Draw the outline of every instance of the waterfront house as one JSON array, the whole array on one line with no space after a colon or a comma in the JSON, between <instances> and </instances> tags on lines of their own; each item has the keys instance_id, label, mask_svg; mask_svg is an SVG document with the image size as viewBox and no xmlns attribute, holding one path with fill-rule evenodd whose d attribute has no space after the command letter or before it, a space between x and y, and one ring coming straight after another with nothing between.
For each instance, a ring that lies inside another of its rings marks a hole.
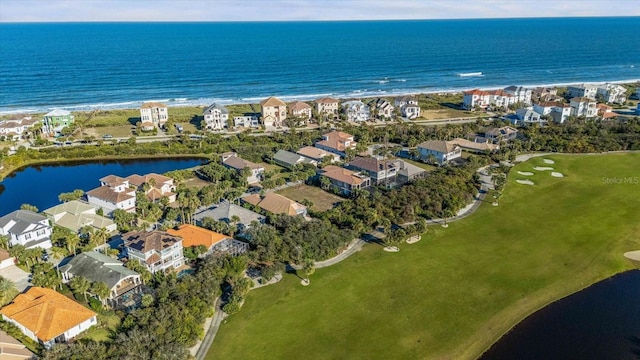
<instances>
[{"instance_id":1,"label":"waterfront house","mask_svg":"<svg viewBox=\"0 0 640 360\"><path fill-rule=\"evenodd\" d=\"M283 121L287 118L287 108L286 103L281 100L277 98L272 96L264 100L260 103L261 108L261 112L262 122L265 127L279 127L283 125Z\"/></svg>"},{"instance_id":2,"label":"waterfront house","mask_svg":"<svg viewBox=\"0 0 640 360\"><path fill-rule=\"evenodd\" d=\"M203 246L207 249L207 254L211 254L215 253L222 254L229 254L235 256L245 253L249 250L249 245L242 241L236 240L232 237L209 230L204 228L189 224L184 224L175 229L168 229L168 233L183 238L183 248Z\"/></svg>"},{"instance_id":3,"label":"waterfront house","mask_svg":"<svg viewBox=\"0 0 640 360\"><path fill-rule=\"evenodd\" d=\"M499 109L506 110L508 107L516 102L514 96L501 89L496 90L484 91L477 89L466 91L463 94L463 107L467 110L473 110L477 108L486 109Z\"/></svg>"},{"instance_id":4,"label":"waterfront house","mask_svg":"<svg viewBox=\"0 0 640 360\"><path fill-rule=\"evenodd\" d=\"M100 179L101 186L91 190L86 193L88 204L102 209L105 216L109 216L117 209L121 209L127 212L131 213L135 212L136 196L135 188L131 189L129 180L113 175L109 175Z\"/></svg>"},{"instance_id":5,"label":"waterfront house","mask_svg":"<svg viewBox=\"0 0 640 360\"><path fill-rule=\"evenodd\" d=\"M147 121L151 123L158 128L163 128L165 124L168 120L168 108L166 104L155 102L145 102L140 108L140 115L143 127Z\"/></svg>"},{"instance_id":6,"label":"waterfront house","mask_svg":"<svg viewBox=\"0 0 640 360\"><path fill-rule=\"evenodd\" d=\"M89 251L77 255L64 265L59 268L64 283L68 283L74 277L80 276L90 281L91 283L102 282L106 284L109 290L109 294L105 299L100 299L104 305L114 305L119 297L129 292L134 293L139 291L138 287L142 284L141 275L135 271L126 268L122 262L96 251Z\"/></svg>"},{"instance_id":7,"label":"waterfront house","mask_svg":"<svg viewBox=\"0 0 640 360\"><path fill-rule=\"evenodd\" d=\"M233 169L239 172L246 168L250 169L250 174L248 175L247 180L248 184L258 183L261 179L264 172L264 167L239 157L237 155L235 152L223 153L221 158L223 166Z\"/></svg>"},{"instance_id":8,"label":"waterfront house","mask_svg":"<svg viewBox=\"0 0 640 360\"><path fill-rule=\"evenodd\" d=\"M237 116L233 118L235 128L236 127L253 128L257 128L259 125L259 121L257 117L252 115L244 115L242 116Z\"/></svg>"},{"instance_id":9,"label":"waterfront house","mask_svg":"<svg viewBox=\"0 0 640 360\"><path fill-rule=\"evenodd\" d=\"M29 210L17 210L0 217L0 235L9 236L9 246L21 245L28 249L33 248L37 248L48 249L52 247L51 239L52 227L46 217Z\"/></svg>"},{"instance_id":10,"label":"waterfront house","mask_svg":"<svg viewBox=\"0 0 640 360\"><path fill-rule=\"evenodd\" d=\"M318 171L322 184L322 178L327 178L331 188L343 195L350 195L353 191L367 188L371 186L371 180L368 176L334 165L329 165Z\"/></svg>"},{"instance_id":11,"label":"waterfront house","mask_svg":"<svg viewBox=\"0 0 640 360\"><path fill-rule=\"evenodd\" d=\"M262 196L258 194L251 194L240 199L244 202L256 206L269 213L276 214L284 214L294 216L298 215L302 216L306 216L307 212L307 208L303 205L281 195L272 192Z\"/></svg>"},{"instance_id":12,"label":"waterfront house","mask_svg":"<svg viewBox=\"0 0 640 360\"><path fill-rule=\"evenodd\" d=\"M331 163L335 162L340 161L340 155L326 151L320 148L311 146L307 146L298 150L297 153L298 154L315 161L320 164L325 158L329 158Z\"/></svg>"},{"instance_id":13,"label":"waterfront house","mask_svg":"<svg viewBox=\"0 0 640 360\"><path fill-rule=\"evenodd\" d=\"M567 87L566 95L570 98L578 98L583 97L595 100L597 94L598 88L596 85L586 84L581 84L577 85L572 85Z\"/></svg>"},{"instance_id":14,"label":"waterfront house","mask_svg":"<svg viewBox=\"0 0 640 360\"><path fill-rule=\"evenodd\" d=\"M54 225L60 226L68 229L76 233L80 232L83 227L88 226L94 229L104 229L110 233L117 230L116 225L111 219L96 214L96 208L84 202L77 200L73 200L52 207L42 211Z\"/></svg>"},{"instance_id":15,"label":"waterfront house","mask_svg":"<svg viewBox=\"0 0 640 360\"><path fill-rule=\"evenodd\" d=\"M151 202L158 202L163 197L167 197L170 204L176 201L176 187L172 178L155 173L151 173L143 176L135 174L129 176L125 178L131 187L135 187L139 191L143 191Z\"/></svg>"},{"instance_id":16,"label":"waterfront house","mask_svg":"<svg viewBox=\"0 0 640 360\"><path fill-rule=\"evenodd\" d=\"M610 103L623 104L627 101L626 95L627 89L623 86L616 84L607 83L602 85L598 86L596 93L596 97L601 97L603 102Z\"/></svg>"},{"instance_id":17,"label":"waterfront house","mask_svg":"<svg viewBox=\"0 0 640 360\"><path fill-rule=\"evenodd\" d=\"M31 287L25 292L17 296L11 304L7 305L0 310L3 320L14 325L27 337L41 344L47 349L51 349L55 343L62 343L70 340L91 327L97 324L97 314L67 297L51 289L39 287Z\"/></svg>"},{"instance_id":18,"label":"waterfront house","mask_svg":"<svg viewBox=\"0 0 640 360\"><path fill-rule=\"evenodd\" d=\"M29 350L21 343L14 338L9 335L4 331L0 330L0 356L4 357L1 359L12 360L29 360L36 359L35 354Z\"/></svg>"},{"instance_id":19,"label":"waterfront house","mask_svg":"<svg viewBox=\"0 0 640 360\"><path fill-rule=\"evenodd\" d=\"M292 117L297 118L301 120L299 125L303 125L311 119L312 115L312 110L311 106L304 102L298 101L290 105L290 110Z\"/></svg>"},{"instance_id":20,"label":"waterfront house","mask_svg":"<svg viewBox=\"0 0 640 360\"><path fill-rule=\"evenodd\" d=\"M74 117L69 111L60 109L56 109L44 115L44 117L42 121L43 125L42 129L44 133L48 134L51 136L61 133L62 129L71 125L74 123Z\"/></svg>"},{"instance_id":21,"label":"waterfront house","mask_svg":"<svg viewBox=\"0 0 640 360\"><path fill-rule=\"evenodd\" d=\"M532 110L542 115L550 115L554 121L561 124L565 122L571 114L571 107L569 104L561 102L547 102L534 103Z\"/></svg>"},{"instance_id":22,"label":"waterfront house","mask_svg":"<svg viewBox=\"0 0 640 360\"><path fill-rule=\"evenodd\" d=\"M315 143L314 146L329 152L337 154L343 157L346 155L346 149L355 149L357 144L354 140L354 136L350 134L338 131L332 131L322 136L322 140Z\"/></svg>"},{"instance_id":23,"label":"waterfront house","mask_svg":"<svg viewBox=\"0 0 640 360\"><path fill-rule=\"evenodd\" d=\"M597 104L595 100L585 97L577 97L570 100L571 114L573 116L579 117L582 116L586 118L592 118L597 116Z\"/></svg>"},{"instance_id":24,"label":"waterfront house","mask_svg":"<svg viewBox=\"0 0 640 360\"><path fill-rule=\"evenodd\" d=\"M203 114L206 125L206 129L213 130L222 130L228 126L229 112L227 108L217 103L213 103L213 104L204 109Z\"/></svg>"},{"instance_id":25,"label":"waterfront house","mask_svg":"<svg viewBox=\"0 0 640 360\"><path fill-rule=\"evenodd\" d=\"M536 124L543 125L546 121L541 114L533 110L531 106L526 108L520 108L516 110L515 114L511 114L506 117L511 121L511 123L515 125L527 125Z\"/></svg>"},{"instance_id":26,"label":"waterfront house","mask_svg":"<svg viewBox=\"0 0 640 360\"><path fill-rule=\"evenodd\" d=\"M398 168L396 163L392 160L380 160L374 157L357 157L346 164L347 168L352 170L361 172L369 176L373 185L377 185L395 183Z\"/></svg>"},{"instance_id":27,"label":"waterfront house","mask_svg":"<svg viewBox=\"0 0 640 360\"><path fill-rule=\"evenodd\" d=\"M394 99L394 105L399 108L402 116L408 119L415 119L421 116L421 109L416 98L412 96L402 96Z\"/></svg>"},{"instance_id":28,"label":"waterfront house","mask_svg":"<svg viewBox=\"0 0 640 360\"><path fill-rule=\"evenodd\" d=\"M503 142L509 142L516 139L518 132L518 130L512 127L508 126L504 126L497 128L493 128L484 132L484 137L488 140L495 144Z\"/></svg>"},{"instance_id":29,"label":"waterfront house","mask_svg":"<svg viewBox=\"0 0 640 360\"><path fill-rule=\"evenodd\" d=\"M152 273L176 269L184 264L183 253L182 238L175 236L163 231L154 230L150 232L138 231L133 231L126 233L122 236L129 261L136 260L145 266Z\"/></svg>"},{"instance_id":30,"label":"waterfront house","mask_svg":"<svg viewBox=\"0 0 640 360\"><path fill-rule=\"evenodd\" d=\"M532 90L531 98L533 103L543 102L556 101L563 101L563 98L557 95L557 88L541 87L537 87Z\"/></svg>"},{"instance_id":31,"label":"waterfront house","mask_svg":"<svg viewBox=\"0 0 640 360\"><path fill-rule=\"evenodd\" d=\"M461 157L461 148L457 145L446 141L438 140L432 140L421 143L417 146L420 158L424 161L428 161L432 155L436 164L442 165L450 161Z\"/></svg>"},{"instance_id":32,"label":"waterfront house","mask_svg":"<svg viewBox=\"0 0 640 360\"><path fill-rule=\"evenodd\" d=\"M381 98L377 98L369 103L369 106L372 110L377 118L391 119L393 116L393 112L395 108L388 100Z\"/></svg>"},{"instance_id":33,"label":"waterfront house","mask_svg":"<svg viewBox=\"0 0 640 360\"><path fill-rule=\"evenodd\" d=\"M319 116L324 115L334 118L339 112L339 101L336 99L328 97L325 97L320 99L315 100L316 106L316 110Z\"/></svg>"},{"instance_id":34,"label":"waterfront house","mask_svg":"<svg viewBox=\"0 0 640 360\"><path fill-rule=\"evenodd\" d=\"M532 99L532 90L521 86L509 86L504 88L504 92L513 96L513 103L519 103L529 105L531 105Z\"/></svg>"},{"instance_id":35,"label":"waterfront house","mask_svg":"<svg viewBox=\"0 0 640 360\"><path fill-rule=\"evenodd\" d=\"M296 165L300 165L309 164L317 167L318 162L298 154L283 150L278 150L274 156L273 159L276 164L289 169L293 169Z\"/></svg>"},{"instance_id":36,"label":"waterfront house","mask_svg":"<svg viewBox=\"0 0 640 360\"><path fill-rule=\"evenodd\" d=\"M199 225L204 218L210 218L216 221L220 221L229 224L235 224L238 232L242 233L249 229L254 221L257 223L264 223L266 218L262 215L238 205L229 202L224 200L218 204L204 211L197 213L194 218Z\"/></svg>"},{"instance_id":37,"label":"waterfront house","mask_svg":"<svg viewBox=\"0 0 640 360\"><path fill-rule=\"evenodd\" d=\"M366 121L370 119L370 107L361 101L357 100L353 100L342 103L342 107L348 121L357 122Z\"/></svg>"},{"instance_id":38,"label":"waterfront house","mask_svg":"<svg viewBox=\"0 0 640 360\"><path fill-rule=\"evenodd\" d=\"M29 129L33 127L38 120L26 115L17 114L11 115L8 119L0 121L0 138L4 137L8 140L18 140L24 137L29 133Z\"/></svg>"}]
</instances>

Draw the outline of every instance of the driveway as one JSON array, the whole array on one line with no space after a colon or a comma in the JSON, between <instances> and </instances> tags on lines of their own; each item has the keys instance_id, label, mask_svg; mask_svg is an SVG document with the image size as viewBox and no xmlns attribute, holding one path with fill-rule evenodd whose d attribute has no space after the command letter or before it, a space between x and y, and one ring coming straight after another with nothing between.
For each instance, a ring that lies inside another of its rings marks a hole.
<instances>
[{"instance_id":1,"label":"driveway","mask_svg":"<svg viewBox=\"0 0 640 360\"><path fill-rule=\"evenodd\" d=\"M10 266L1 270L0 271L0 275L10 280L15 283L16 289L21 292L25 290L30 285L30 274L22 270L14 265Z\"/></svg>"}]
</instances>

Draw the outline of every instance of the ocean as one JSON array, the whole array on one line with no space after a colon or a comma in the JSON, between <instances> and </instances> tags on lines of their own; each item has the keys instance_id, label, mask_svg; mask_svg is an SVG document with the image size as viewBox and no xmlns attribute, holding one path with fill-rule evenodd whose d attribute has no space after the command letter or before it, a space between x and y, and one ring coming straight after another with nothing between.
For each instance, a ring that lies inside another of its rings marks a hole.
<instances>
[{"instance_id":1,"label":"ocean","mask_svg":"<svg viewBox=\"0 0 640 360\"><path fill-rule=\"evenodd\" d=\"M640 17L617 18L553 18L529 19L323 22L143 23L74 23L0 24L0 113L37 112L58 108L73 110L135 108L145 101L158 100L173 106L202 105L217 101L223 103L255 103L268 96L275 95L287 100L310 100L325 96L345 98L500 87L511 85L534 85L633 80L640 79Z\"/></svg>"}]
</instances>

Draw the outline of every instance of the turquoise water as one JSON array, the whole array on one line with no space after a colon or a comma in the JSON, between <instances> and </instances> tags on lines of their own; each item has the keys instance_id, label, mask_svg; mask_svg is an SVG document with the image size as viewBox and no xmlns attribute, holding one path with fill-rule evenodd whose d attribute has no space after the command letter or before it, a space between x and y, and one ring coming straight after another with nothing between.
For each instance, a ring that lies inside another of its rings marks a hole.
<instances>
[{"instance_id":1,"label":"turquoise water","mask_svg":"<svg viewBox=\"0 0 640 360\"><path fill-rule=\"evenodd\" d=\"M70 109L115 108L134 107L147 100L161 100L173 105L206 104L216 100L225 103L255 102L269 95L306 100L323 96L350 97L502 86L614 80L640 79L640 39L637 35L640 17L622 18L586 18L332 22L200 23L120 23L0 24L0 113L43 110L59 107ZM483 72L483 76L460 77L459 73Z\"/></svg>"}]
</instances>

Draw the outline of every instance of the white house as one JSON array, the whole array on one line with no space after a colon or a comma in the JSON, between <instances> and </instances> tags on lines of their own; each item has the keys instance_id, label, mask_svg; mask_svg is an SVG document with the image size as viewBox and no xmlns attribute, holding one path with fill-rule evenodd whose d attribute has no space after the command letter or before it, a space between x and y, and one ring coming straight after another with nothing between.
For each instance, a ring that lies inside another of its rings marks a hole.
<instances>
[{"instance_id":1,"label":"white house","mask_svg":"<svg viewBox=\"0 0 640 360\"><path fill-rule=\"evenodd\" d=\"M301 125L305 123L311 119L312 115L312 110L311 106L304 102L298 101L290 105L290 110L292 117L301 119Z\"/></svg>"},{"instance_id":2,"label":"white house","mask_svg":"<svg viewBox=\"0 0 640 360\"><path fill-rule=\"evenodd\" d=\"M571 99L570 102L571 112L572 116L583 116L586 118L592 118L597 116L597 105L596 101L586 97L577 97Z\"/></svg>"},{"instance_id":3,"label":"white house","mask_svg":"<svg viewBox=\"0 0 640 360\"><path fill-rule=\"evenodd\" d=\"M417 146L420 158L424 161L429 159L430 155L434 156L437 163L442 165L450 161L461 157L462 152L460 146L446 141L436 140L431 140L422 143Z\"/></svg>"},{"instance_id":4,"label":"white house","mask_svg":"<svg viewBox=\"0 0 640 360\"><path fill-rule=\"evenodd\" d=\"M154 126L160 128L164 127L164 125L168 120L168 106L162 103L152 102L143 103L140 109L141 122L143 127L148 126L144 123L150 123Z\"/></svg>"},{"instance_id":5,"label":"white house","mask_svg":"<svg viewBox=\"0 0 640 360\"><path fill-rule=\"evenodd\" d=\"M18 140L26 135L31 127L39 120L35 119L30 116L22 115L14 115L8 119L0 121L0 137L4 137L8 139Z\"/></svg>"},{"instance_id":6,"label":"white house","mask_svg":"<svg viewBox=\"0 0 640 360\"><path fill-rule=\"evenodd\" d=\"M370 107L361 101L357 100L352 100L354 101L349 101L342 103L343 111L346 115L348 121L360 122L369 120L370 116Z\"/></svg>"},{"instance_id":7,"label":"white house","mask_svg":"<svg viewBox=\"0 0 640 360\"><path fill-rule=\"evenodd\" d=\"M86 203L77 200L73 200L55 206L45 210L42 212L51 220L53 224L66 228L74 232L80 232L83 227L89 226L95 229L104 229L109 232L113 232L117 230L116 224L110 219L96 214L96 208Z\"/></svg>"},{"instance_id":8,"label":"white house","mask_svg":"<svg viewBox=\"0 0 640 360\"><path fill-rule=\"evenodd\" d=\"M134 187L139 191L144 191L150 201L155 202L160 201L162 197L167 197L169 202L172 203L176 201L176 187L172 178L155 173L151 173L143 176L135 174L128 176L124 180L128 181L130 187Z\"/></svg>"},{"instance_id":9,"label":"white house","mask_svg":"<svg viewBox=\"0 0 640 360\"><path fill-rule=\"evenodd\" d=\"M532 93L531 89L518 86L509 86L504 89L505 93L512 95L514 98L514 103L522 103L527 105L531 104Z\"/></svg>"},{"instance_id":10,"label":"white house","mask_svg":"<svg viewBox=\"0 0 640 360\"><path fill-rule=\"evenodd\" d=\"M491 107L506 109L511 105L515 103L515 96L512 95L501 89L488 91L484 91L477 89L463 92L463 107L468 110L473 110L477 107L484 109Z\"/></svg>"},{"instance_id":11,"label":"white house","mask_svg":"<svg viewBox=\"0 0 640 360\"><path fill-rule=\"evenodd\" d=\"M615 84L607 83L597 87L597 95L602 97L604 102L608 103L612 103L623 104L627 101L626 94L627 89L621 85Z\"/></svg>"},{"instance_id":12,"label":"white house","mask_svg":"<svg viewBox=\"0 0 640 360\"><path fill-rule=\"evenodd\" d=\"M229 112L227 108L219 104L215 103L205 108L203 112L204 120L206 124L206 128L212 130L222 130L228 126Z\"/></svg>"},{"instance_id":13,"label":"white house","mask_svg":"<svg viewBox=\"0 0 640 360\"><path fill-rule=\"evenodd\" d=\"M184 264L182 238L175 236L163 231L153 231L149 232L135 231L126 233L122 236L128 256L130 261L135 260L146 266L149 271L153 273L170 269L176 269Z\"/></svg>"},{"instance_id":14,"label":"white house","mask_svg":"<svg viewBox=\"0 0 640 360\"><path fill-rule=\"evenodd\" d=\"M516 110L515 116L511 117L512 123L515 125L542 124L546 123L546 120L542 119L542 114L535 111L531 108L520 108Z\"/></svg>"},{"instance_id":15,"label":"white house","mask_svg":"<svg viewBox=\"0 0 640 360\"><path fill-rule=\"evenodd\" d=\"M328 97L315 100L316 106L316 110L319 115L330 115L335 117L338 113L339 109L339 101L336 99Z\"/></svg>"},{"instance_id":16,"label":"white house","mask_svg":"<svg viewBox=\"0 0 640 360\"><path fill-rule=\"evenodd\" d=\"M246 168L249 168L251 172L248 176L247 179L248 184L258 183L260 181L265 170L263 166L254 163L247 160L241 158L237 156L236 152L229 152L221 155L222 165L228 168L234 169L239 172Z\"/></svg>"},{"instance_id":17,"label":"white house","mask_svg":"<svg viewBox=\"0 0 640 360\"><path fill-rule=\"evenodd\" d=\"M532 109L543 116L546 115L550 115L556 123L564 123L571 114L571 106L568 104L560 102L540 102L535 104L534 104Z\"/></svg>"},{"instance_id":18,"label":"white house","mask_svg":"<svg viewBox=\"0 0 640 360\"><path fill-rule=\"evenodd\" d=\"M51 349L55 343L67 342L98 323L96 313L52 289L37 287L31 287L24 293L18 295L11 304L7 305L0 310L3 320L13 324L26 336L35 341L40 343L47 349Z\"/></svg>"},{"instance_id":19,"label":"white house","mask_svg":"<svg viewBox=\"0 0 640 360\"><path fill-rule=\"evenodd\" d=\"M395 108L390 102L382 98L378 98L373 101L369 103L369 107L376 113L378 118L392 119L393 115L393 112Z\"/></svg>"},{"instance_id":20,"label":"white house","mask_svg":"<svg viewBox=\"0 0 640 360\"><path fill-rule=\"evenodd\" d=\"M234 124L235 127L256 128L259 126L259 121L257 117L253 116L246 115L244 116L237 116L233 118Z\"/></svg>"},{"instance_id":21,"label":"white house","mask_svg":"<svg viewBox=\"0 0 640 360\"><path fill-rule=\"evenodd\" d=\"M11 246L22 245L28 248L33 248L37 247L47 249L52 248L51 238L52 228L47 217L38 214L28 210L17 210L0 218L0 235L4 235L9 237L9 243Z\"/></svg>"},{"instance_id":22,"label":"white house","mask_svg":"<svg viewBox=\"0 0 640 360\"><path fill-rule=\"evenodd\" d=\"M394 105L400 108L401 114L404 118L413 119L420 117L421 109L418 104L418 100L411 96L403 96L394 99Z\"/></svg>"},{"instance_id":23,"label":"white house","mask_svg":"<svg viewBox=\"0 0 640 360\"><path fill-rule=\"evenodd\" d=\"M277 98L272 96L264 100L260 103L261 107L262 123L267 127L278 127L282 126L282 122L287 118L287 107L285 102Z\"/></svg>"},{"instance_id":24,"label":"white house","mask_svg":"<svg viewBox=\"0 0 640 360\"><path fill-rule=\"evenodd\" d=\"M567 91L567 96L575 98L584 97L595 100L597 94L598 88L596 85L586 84L576 85L568 86Z\"/></svg>"},{"instance_id":25,"label":"white house","mask_svg":"<svg viewBox=\"0 0 640 360\"><path fill-rule=\"evenodd\" d=\"M100 179L101 186L86 193L88 203L96 207L101 208L106 216L111 215L114 210L119 209L132 213L135 212L136 197L135 188L131 189L129 180L114 175L110 175Z\"/></svg>"}]
</instances>

